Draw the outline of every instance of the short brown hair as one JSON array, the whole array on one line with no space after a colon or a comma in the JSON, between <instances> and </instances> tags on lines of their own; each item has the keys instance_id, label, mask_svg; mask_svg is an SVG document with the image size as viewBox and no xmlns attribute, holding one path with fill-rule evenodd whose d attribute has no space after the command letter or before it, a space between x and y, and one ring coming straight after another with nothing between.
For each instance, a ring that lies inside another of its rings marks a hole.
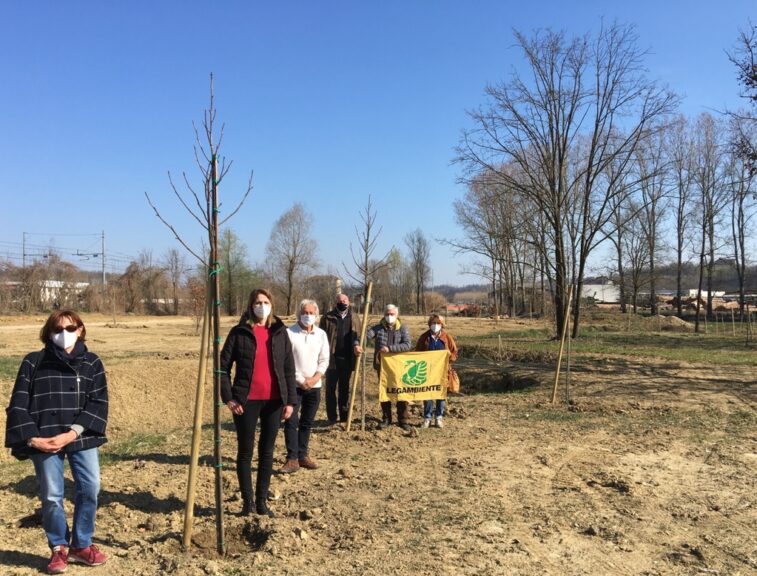
<instances>
[{"instance_id":1,"label":"short brown hair","mask_svg":"<svg viewBox=\"0 0 757 576\"><path fill-rule=\"evenodd\" d=\"M72 310L60 309L52 312L41 329L39 337L41 341L45 344L51 341L54 332L62 318L67 318L78 327L82 329L79 339L83 342L86 338L86 329L82 320L78 313Z\"/></svg>"},{"instance_id":2,"label":"short brown hair","mask_svg":"<svg viewBox=\"0 0 757 576\"><path fill-rule=\"evenodd\" d=\"M267 297L271 304L271 312L267 318L265 323L266 327L270 327L272 323L274 314L275 304L273 297L270 291L262 288L254 289L250 294L248 304L248 312L251 320L255 318L253 307L254 302L257 296L261 294Z\"/></svg>"},{"instance_id":3,"label":"short brown hair","mask_svg":"<svg viewBox=\"0 0 757 576\"><path fill-rule=\"evenodd\" d=\"M438 314L431 314L428 320L428 324L429 326L436 321L436 323L438 323L443 326L444 326L444 317Z\"/></svg>"}]
</instances>

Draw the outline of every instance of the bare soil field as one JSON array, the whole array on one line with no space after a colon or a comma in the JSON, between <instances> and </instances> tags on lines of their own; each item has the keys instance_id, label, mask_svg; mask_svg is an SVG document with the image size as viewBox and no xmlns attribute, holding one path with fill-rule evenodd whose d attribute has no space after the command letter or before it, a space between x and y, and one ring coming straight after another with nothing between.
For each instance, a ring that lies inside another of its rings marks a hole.
<instances>
[{"instance_id":1,"label":"bare soil field","mask_svg":"<svg viewBox=\"0 0 757 576\"><path fill-rule=\"evenodd\" d=\"M234 430L227 409L223 413L224 496L227 555L216 554L213 491L211 394L208 388L192 549L184 551L181 546L193 404L199 346L193 318L118 317L87 315L88 345L107 365L110 393L109 443L102 448L102 486L96 541L111 558L103 568L69 566L68 574L149 575L163 574L432 575L630 575L757 574L757 352L736 338L697 337L684 328L673 333L651 318L655 332L627 334L604 319L586 327L586 336L574 342L569 387L561 382L558 405L549 404L557 348L542 320L451 319L449 327L463 348L458 366L463 394L450 399L445 428L420 429L420 406L414 406L415 426L409 434L396 427L378 431L377 383L371 370L368 378L365 431L357 419L350 432L326 426L323 402L310 450L321 467L272 478L273 518L238 517ZM2 574L27 575L43 572L49 553L37 515L36 482L30 462L16 462L4 451L0 457L0 563ZM22 355L42 347L36 338L44 317L0 318L0 397L6 405ZM424 318L406 318L414 338L425 328ZM284 438L278 434L275 467L284 463ZM225 332L236 320L225 318Z\"/></svg>"}]
</instances>

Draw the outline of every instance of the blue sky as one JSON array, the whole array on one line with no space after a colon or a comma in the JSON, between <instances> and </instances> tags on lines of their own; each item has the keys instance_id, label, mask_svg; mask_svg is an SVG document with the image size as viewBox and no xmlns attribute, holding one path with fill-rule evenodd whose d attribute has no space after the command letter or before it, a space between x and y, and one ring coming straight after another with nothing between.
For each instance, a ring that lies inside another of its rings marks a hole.
<instances>
[{"instance_id":1,"label":"blue sky","mask_svg":"<svg viewBox=\"0 0 757 576\"><path fill-rule=\"evenodd\" d=\"M725 54L757 10L753 1L585 2L547 1L332 1L232 2L228 1L32 2L0 0L3 24L0 102L0 183L4 218L0 239L0 258L18 256L24 231L29 246L55 246L64 257L95 270L100 264L69 256L74 250L99 251L99 233L104 230L112 267L117 268L146 248L158 259L177 242L152 213L143 195L146 191L191 244L199 247L203 231L185 215L170 191L166 173L186 173L195 181L192 120L199 123L208 101L208 73L215 73L218 118L227 124L223 152L235 162L220 193L227 209L235 203L253 168L255 188L245 207L229 224L247 245L252 261L262 263L272 223L297 200L307 206L324 270L340 271L342 261L350 263L349 244L368 196L372 195L383 231L378 252L395 245L404 249L403 235L419 226L431 238L459 236L450 205L465 192L456 181L460 168L450 163L462 128L470 126L465 111L482 103L485 84L500 81L520 62L511 31L553 27L575 35L598 30L601 20L636 24L641 45L651 50L646 63L652 76L684 95L681 111L688 115L740 105L734 71ZM466 259L433 242L434 283L466 284L477 279L458 273Z\"/></svg>"}]
</instances>

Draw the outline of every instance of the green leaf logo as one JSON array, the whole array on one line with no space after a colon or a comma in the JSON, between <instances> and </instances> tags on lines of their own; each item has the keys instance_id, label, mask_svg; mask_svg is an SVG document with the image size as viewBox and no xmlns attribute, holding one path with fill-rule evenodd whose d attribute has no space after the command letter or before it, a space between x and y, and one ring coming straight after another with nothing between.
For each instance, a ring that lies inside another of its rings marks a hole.
<instances>
[{"instance_id":1,"label":"green leaf logo","mask_svg":"<svg viewBox=\"0 0 757 576\"><path fill-rule=\"evenodd\" d=\"M416 362L415 360L407 360L405 363L405 371L402 377L402 382L408 386L420 386L426 383L427 377L427 362L425 361Z\"/></svg>"}]
</instances>

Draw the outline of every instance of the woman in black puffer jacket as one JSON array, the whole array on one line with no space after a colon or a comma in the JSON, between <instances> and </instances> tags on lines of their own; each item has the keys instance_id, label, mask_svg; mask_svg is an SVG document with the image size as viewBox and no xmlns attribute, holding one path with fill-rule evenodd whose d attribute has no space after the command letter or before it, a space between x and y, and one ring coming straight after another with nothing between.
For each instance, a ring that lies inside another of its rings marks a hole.
<instances>
[{"instance_id":1,"label":"woman in black puffer jacket","mask_svg":"<svg viewBox=\"0 0 757 576\"><path fill-rule=\"evenodd\" d=\"M242 317L239 324L231 329L221 352L221 397L233 415L238 445L236 464L240 490L243 502L242 515L250 515L253 501L258 514L274 517L267 504L273 465L273 451L280 420L290 418L297 398L294 362L290 340L284 323L273 314L273 297L266 289L256 289L250 294L248 310ZM252 487L251 464L256 426L260 420L260 435L258 443L258 470L254 499ZM231 366L235 366L233 380Z\"/></svg>"}]
</instances>

